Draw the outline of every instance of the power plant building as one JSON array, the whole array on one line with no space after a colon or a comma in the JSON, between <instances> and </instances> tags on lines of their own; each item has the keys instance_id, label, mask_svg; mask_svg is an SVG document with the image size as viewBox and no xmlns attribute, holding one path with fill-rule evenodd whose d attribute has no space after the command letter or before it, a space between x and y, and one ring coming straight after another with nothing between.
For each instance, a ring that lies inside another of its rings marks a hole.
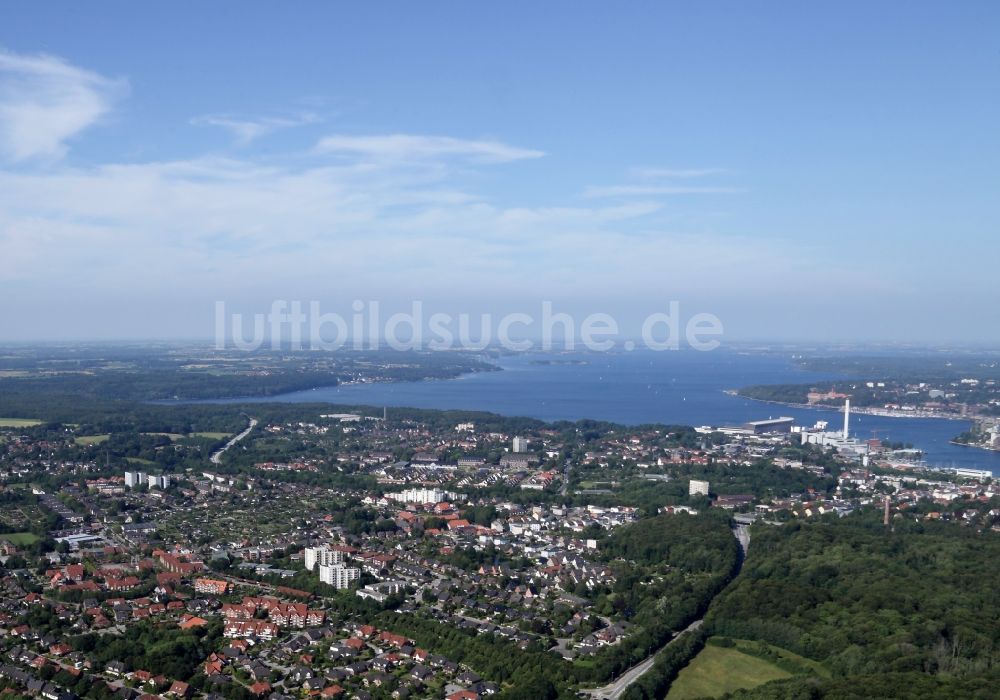
<instances>
[{"instance_id":1,"label":"power plant building","mask_svg":"<svg viewBox=\"0 0 1000 700\"><path fill-rule=\"evenodd\" d=\"M850 400L846 399L844 407L844 422L842 431L814 430L801 430L801 443L817 445L823 447L832 447L842 454L860 459L863 463L867 463L869 448L867 443L850 437Z\"/></svg>"},{"instance_id":2,"label":"power plant building","mask_svg":"<svg viewBox=\"0 0 1000 700\"><path fill-rule=\"evenodd\" d=\"M771 418L764 420L752 421L745 424L744 427L747 431L753 434L758 435L773 433L790 433L794 424L795 419L791 417L781 417L777 418Z\"/></svg>"}]
</instances>

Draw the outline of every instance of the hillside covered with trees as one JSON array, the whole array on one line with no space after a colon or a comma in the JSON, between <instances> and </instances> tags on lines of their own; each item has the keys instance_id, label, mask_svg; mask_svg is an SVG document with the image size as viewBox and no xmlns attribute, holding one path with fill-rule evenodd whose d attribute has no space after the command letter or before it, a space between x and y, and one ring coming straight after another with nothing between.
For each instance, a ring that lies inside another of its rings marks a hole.
<instances>
[{"instance_id":1,"label":"hillside covered with trees","mask_svg":"<svg viewBox=\"0 0 1000 700\"><path fill-rule=\"evenodd\" d=\"M713 634L770 643L823 663L834 675L830 681L791 679L737 695L742 698L873 697L871 688L859 695L868 677L896 674L913 678L904 684L927 689L927 698L965 687L956 697L973 697L983 678L997 669L1000 632L1000 537L991 532L981 533L956 525L898 521L889 531L871 514L813 522L791 522L780 527L756 526L749 556L739 577L713 603L705 623ZM873 696L905 697L897 694L877 694Z\"/></svg>"}]
</instances>

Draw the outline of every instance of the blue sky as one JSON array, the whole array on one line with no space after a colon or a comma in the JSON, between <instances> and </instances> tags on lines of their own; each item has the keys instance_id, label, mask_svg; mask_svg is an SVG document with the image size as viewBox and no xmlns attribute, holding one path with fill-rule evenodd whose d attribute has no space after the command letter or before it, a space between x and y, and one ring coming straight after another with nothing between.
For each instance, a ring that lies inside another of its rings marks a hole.
<instances>
[{"instance_id":1,"label":"blue sky","mask_svg":"<svg viewBox=\"0 0 1000 700\"><path fill-rule=\"evenodd\" d=\"M874 340L992 342L1000 340L1000 290L994 282L1000 251L1000 44L998 3L695 3L442 3L296 4L294 13L261 3L200 4L54 3L6 5L0 16L0 339L79 337L209 337L215 301L262 312L274 298L322 301L326 308L347 309L352 299L378 300L389 309L418 299L443 312L536 310L543 299L570 313L613 313L624 326L679 299L687 313L715 312L731 339Z\"/></svg>"}]
</instances>

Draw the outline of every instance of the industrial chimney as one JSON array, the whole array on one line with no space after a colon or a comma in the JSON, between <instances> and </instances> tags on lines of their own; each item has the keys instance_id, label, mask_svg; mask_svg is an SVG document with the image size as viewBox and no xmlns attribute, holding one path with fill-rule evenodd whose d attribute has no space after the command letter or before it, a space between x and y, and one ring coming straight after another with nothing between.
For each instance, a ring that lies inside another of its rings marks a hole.
<instances>
[{"instance_id":1,"label":"industrial chimney","mask_svg":"<svg viewBox=\"0 0 1000 700\"><path fill-rule=\"evenodd\" d=\"M850 400L845 398L844 413L844 418L843 439L846 440L849 438L849 428L850 406Z\"/></svg>"}]
</instances>

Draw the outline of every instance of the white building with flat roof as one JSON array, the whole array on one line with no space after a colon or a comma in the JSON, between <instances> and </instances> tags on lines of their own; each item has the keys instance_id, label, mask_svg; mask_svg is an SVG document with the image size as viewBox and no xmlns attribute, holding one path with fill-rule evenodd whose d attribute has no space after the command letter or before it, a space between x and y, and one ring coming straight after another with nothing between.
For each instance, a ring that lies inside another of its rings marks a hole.
<instances>
[{"instance_id":1,"label":"white building with flat roof","mask_svg":"<svg viewBox=\"0 0 1000 700\"><path fill-rule=\"evenodd\" d=\"M311 571L318 565L323 566L329 566L342 564L344 560L344 552L333 549L326 545L322 545L315 547L305 547L303 559L305 568Z\"/></svg>"},{"instance_id":2,"label":"white building with flat roof","mask_svg":"<svg viewBox=\"0 0 1000 700\"><path fill-rule=\"evenodd\" d=\"M170 483L170 477L166 475L148 475L148 484L150 488L156 488L165 489L169 487Z\"/></svg>"},{"instance_id":3,"label":"white building with flat roof","mask_svg":"<svg viewBox=\"0 0 1000 700\"><path fill-rule=\"evenodd\" d=\"M991 471L987 470L971 468L955 468L953 471L957 476L974 479L984 480L993 478L993 474Z\"/></svg>"},{"instance_id":4,"label":"white building with flat roof","mask_svg":"<svg viewBox=\"0 0 1000 700\"><path fill-rule=\"evenodd\" d=\"M710 485L708 481L698 480L691 479L689 486L689 495L692 496L699 495L708 496L709 495Z\"/></svg>"},{"instance_id":5,"label":"white building with flat roof","mask_svg":"<svg viewBox=\"0 0 1000 700\"><path fill-rule=\"evenodd\" d=\"M338 564L329 566L323 565L319 566L319 577L321 582L331 585L338 589L345 589L349 587L350 583L360 579L360 568L350 568Z\"/></svg>"},{"instance_id":6,"label":"white building with flat roof","mask_svg":"<svg viewBox=\"0 0 1000 700\"><path fill-rule=\"evenodd\" d=\"M391 499L406 503L429 504L433 504L456 499L456 494L438 489L418 488L411 488L398 493L385 494Z\"/></svg>"}]
</instances>

